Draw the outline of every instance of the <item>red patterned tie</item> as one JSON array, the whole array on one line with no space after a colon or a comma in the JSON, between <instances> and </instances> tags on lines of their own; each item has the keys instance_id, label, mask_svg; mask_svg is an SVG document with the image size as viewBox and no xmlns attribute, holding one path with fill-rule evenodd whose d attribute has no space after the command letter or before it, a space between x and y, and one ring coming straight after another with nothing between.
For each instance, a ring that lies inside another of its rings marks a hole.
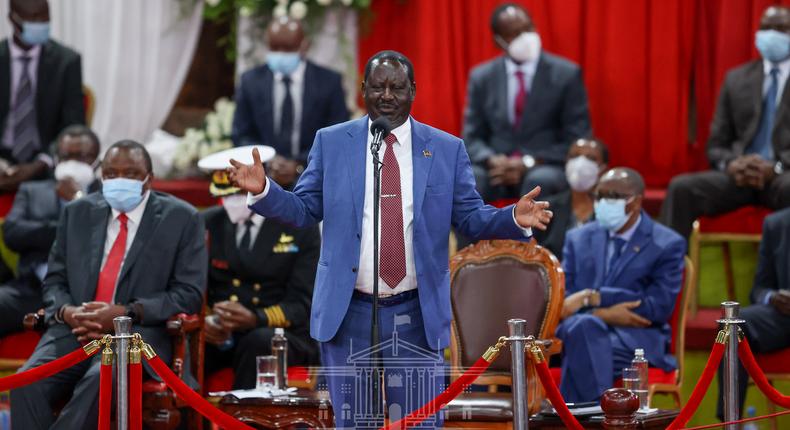
<instances>
[{"instance_id":1,"label":"red patterned tie","mask_svg":"<svg viewBox=\"0 0 790 430\"><path fill-rule=\"evenodd\" d=\"M121 213L117 218L120 223L120 230L111 248L106 261L100 273L96 292L94 300L101 302L112 303L116 283L125 254L128 229L127 224L128 217L125 213Z\"/></svg>"},{"instance_id":2,"label":"red patterned tie","mask_svg":"<svg viewBox=\"0 0 790 430\"><path fill-rule=\"evenodd\" d=\"M386 146L381 177L381 195L380 204L381 212L380 217L381 221L380 258L380 278L394 290L406 275L402 201L399 165L393 150L393 144L397 142L395 135L389 134L385 139Z\"/></svg>"},{"instance_id":3,"label":"red patterned tie","mask_svg":"<svg viewBox=\"0 0 790 430\"><path fill-rule=\"evenodd\" d=\"M517 91L516 96L514 102L514 128L519 128L522 116L527 99L527 94L525 82L524 77L524 73L518 69L515 73L518 83Z\"/></svg>"}]
</instances>

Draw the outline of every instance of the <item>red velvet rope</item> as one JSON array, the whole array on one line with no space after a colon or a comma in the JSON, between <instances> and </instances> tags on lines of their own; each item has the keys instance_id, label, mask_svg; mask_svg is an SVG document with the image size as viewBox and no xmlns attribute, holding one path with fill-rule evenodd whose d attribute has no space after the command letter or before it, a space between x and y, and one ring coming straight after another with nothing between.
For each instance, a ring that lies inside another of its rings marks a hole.
<instances>
[{"instance_id":1,"label":"red velvet rope","mask_svg":"<svg viewBox=\"0 0 790 430\"><path fill-rule=\"evenodd\" d=\"M713 346L711 353L702 374L697 383L687 403L682 409L679 414L667 428L667 430L674 430L683 428L697 410L717 370L725 349L725 344L716 342Z\"/></svg>"},{"instance_id":2,"label":"red velvet rope","mask_svg":"<svg viewBox=\"0 0 790 430\"><path fill-rule=\"evenodd\" d=\"M60 358L50 362L23 372L0 378L0 392L11 390L27 385L50 376L75 365L95 354L96 350L89 356L81 347L76 350Z\"/></svg>"},{"instance_id":3,"label":"red velvet rope","mask_svg":"<svg viewBox=\"0 0 790 430\"><path fill-rule=\"evenodd\" d=\"M98 424L98 430L110 430L112 395L112 364L106 364L102 363L100 367L99 403Z\"/></svg>"},{"instance_id":4,"label":"red velvet rope","mask_svg":"<svg viewBox=\"0 0 790 430\"><path fill-rule=\"evenodd\" d=\"M535 367L539 378L546 392L548 398L567 429L583 430L583 427L571 413L566 404L559 390L550 374L547 362L543 361L539 363L535 363Z\"/></svg>"},{"instance_id":5,"label":"red velvet rope","mask_svg":"<svg viewBox=\"0 0 790 430\"><path fill-rule=\"evenodd\" d=\"M759 367L749 346L748 341L744 338L740 343L738 349L740 359L747 371L758 387L771 402L784 408L790 409L790 396L783 395L770 384L765 375Z\"/></svg>"},{"instance_id":6,"label":"red velvet rope","mask_svg":"<svg viewBox=\"0 0 790 430\"><path fill-rule=\"evenodd\" d=\"M141 363L130 363L129 368L129 430L142 430L142 367Z\"/></svg>"},{"instance_id":7,"label":"red velvet rope","mask_svg":"<svg viewBox=\"0 0 790 430\"><path fill-rule=\"evenodd\" d=\"M417 425L434 414L445 405L460 394L463 390L473 383L477 378L488 369L490 363L481 357L465 372L459 378L452 382L448 388L438 396L420 408L412 412L402 419L390 424L382 429L388 430L403 429Z\"/></svg>"},{"instance_id":8,"label":"red velvet rope","mask_svg":"<svg viewBox=\"0 0 790 430\"><path fill-rule=\"evenodd\" d=\"M254 430L253 428L237 420L216 408L188 386L168 367L161 360L157 355L152 358L147 359L148 363L166 384L171 389L192 408L208 419L226 430Z\"/></svg>"},{"instance_id":9,"label":"red velvet rope","mask_svg":"<svg viewBox=\"0 0 790 430\"><path fill-rule=\"evenodd\" d=\"M765 415L756 417L752 417L733 421L704 425L693 427L685 428L682 430L700 430L714 428L724 427L729 425L757 421L780 416L790 414L790 410L786 410L788 411L783 411Z\"/></svg>"}]
</instances>

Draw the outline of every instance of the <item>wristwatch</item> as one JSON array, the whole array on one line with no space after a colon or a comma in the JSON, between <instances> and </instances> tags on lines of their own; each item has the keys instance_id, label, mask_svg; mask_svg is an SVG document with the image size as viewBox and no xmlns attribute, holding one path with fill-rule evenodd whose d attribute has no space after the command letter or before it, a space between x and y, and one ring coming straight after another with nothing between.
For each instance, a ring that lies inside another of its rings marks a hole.
<instances>
[{"instance_id":1,"label":"wristwatch","mask_svg":"<svg viewBox=\"0 0 790 430\"><path fill-rule=\"evenodd\" d=\"M136 306L134 303L130 303L125 306L126 314L127 317L131 318L132 322L135 323L139 323L140 317L140 316L137 311Z\"/></svg>"},{"instance_id":2,"label":"wristwatch","mask_svg":"<svg viewBox=\"0 0 790 430\"><path fill-rule=\"evenodd\" d=\"M784 169L781 161L777 161L775 165L774 166L774 172L778 175L780 175L784 173Z\"/></svg>"},{"instance_id":3,"label":"wristwatch","mask_svg":"<svg viewBox=\"0 0 790 430\"><path fill-rule=\"evenodd\" d=\"M530 169L536 165L536 160L533 156L529 155L525 155L522 157L522 161L524 165L527 169Z\"/></svg>"}]
</instances>

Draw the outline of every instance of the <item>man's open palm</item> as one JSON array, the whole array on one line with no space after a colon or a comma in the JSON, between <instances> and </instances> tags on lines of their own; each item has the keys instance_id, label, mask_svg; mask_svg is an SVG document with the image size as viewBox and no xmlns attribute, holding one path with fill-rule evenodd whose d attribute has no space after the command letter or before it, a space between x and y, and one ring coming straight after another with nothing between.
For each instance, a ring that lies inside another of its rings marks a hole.
<instances>
[{"instance_id":1,"label":"man's open palm","mask_svg":"<svg viewBox=\"0 0 790 430\"><path fill-rule=\"evenodd\" d=\"M533 200L540 194L541 188L537 186L519 200L516 205L515 210L516 223L523 228L536 228L540 230L545 230L553 215L549 209L549 203L545 201L537 201Z\"/></svg>"},{"instance_id":2,"label":"man's open palm","mask_svg":"<svg viewBox=\"0 0 790 430\"><path fill-rule=\"evenodd\" d=\"M266 173L262 163L258 149L254 148L252 151L253 161L253 165L247 165L233 159L230 160L231 165L228 169L229 178L233 185L243 190L257 195L263 192L266 184Z\"/></svg>"}]
</instances>

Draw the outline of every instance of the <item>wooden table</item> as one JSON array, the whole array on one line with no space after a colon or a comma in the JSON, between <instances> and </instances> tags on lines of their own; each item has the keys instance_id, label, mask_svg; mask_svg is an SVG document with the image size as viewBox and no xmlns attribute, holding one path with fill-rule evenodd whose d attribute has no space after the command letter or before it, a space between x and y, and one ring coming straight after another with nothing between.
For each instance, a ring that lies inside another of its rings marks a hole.
<instances>
[{"instance_id":1,"label":"wooden table","mask_svg":"<svg viewBox=\"0 0 790 430\"><path fill-rule=\"evenodd\" d=\"M328 393L305 390L299 389L295 396L279 398L250 398L240 400L232 396L225 396L219 402L219 408L239 420L254 427L262 429L280 429L301 425L313 428L334 428L334 418Z\"/></svg>"},{"instance_id":2,"label":"wooden table","mask_svg":"<svg viewBox=\"0 0 790 430\"><path fill-rule=\"evenodd\" d=\"M644 416L637 415L637 424L636 429L648 429L652 430L665 429L678 414L678 410L659 410L656 413ZM539 414L530 418L529 428L553 430L566 429L559 417ZM580 417L579 421L585 429L603 429L603 415L592 415L594 416Z\"/></svg>"}]
</instances>

